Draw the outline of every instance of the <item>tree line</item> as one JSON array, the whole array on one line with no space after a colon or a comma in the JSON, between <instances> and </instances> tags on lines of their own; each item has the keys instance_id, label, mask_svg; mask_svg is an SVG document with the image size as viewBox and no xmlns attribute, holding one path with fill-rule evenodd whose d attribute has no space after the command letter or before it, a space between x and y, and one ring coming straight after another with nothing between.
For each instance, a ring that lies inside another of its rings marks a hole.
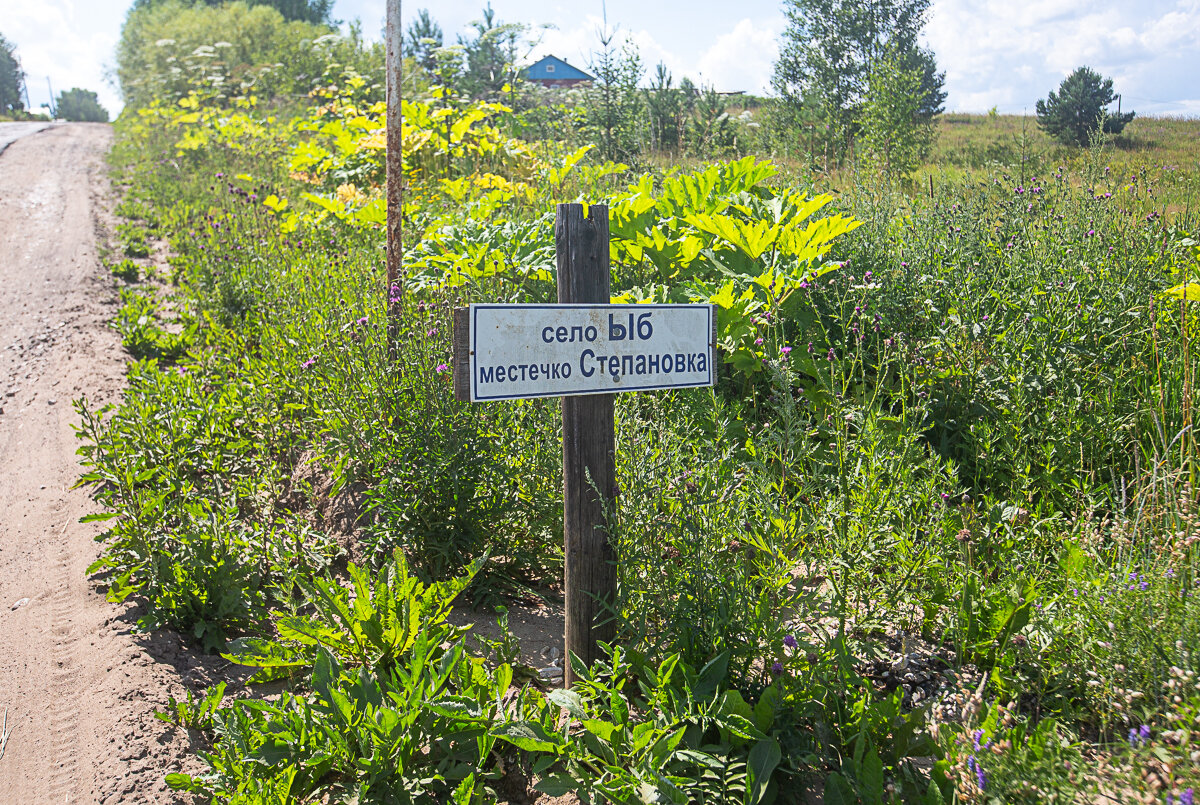
<instances>
[{"instance_id":1,"label":"tree line","mask_svg":"<svg viewBox=\"0 0 1200 805\"><path fill-rule=\"evenodd\" d=\"M574 93L523 88L518 64L536 45L536 29L524 24L498 23L490 4L468 34L450 44L428 10L421 10L405 32L404 51L424 81L450 88L464 98L513 102L523 120L541 122L539 134L554 135L553 110L557 105L561 120L569 120L609 158L630 160L645 152L718 154L749 150L806 154L828 167L856 165L903 177L927 158L934 142L935 120L946 104L945 72L939 69L935 54L919 41L931 10L929 0L783 0L786 23L772 80L775 98L741 97L742 108L755 114L730 115L731 97L683 78L677 82L664 64L658 64L649 78L633 43L608 29L601 31L586 67L596 78L589 87ZM1085 144L1096 131L1117 135L1134 114L1109 114L1113 82L1082 66L1037 105L1039 125L1064 144Z\"/></svg>"},{"instance_id":2,"label":"tree line","mask_svg":"<svg viewBox=\"0 0 1200 805\"><path fill-rule=\"evenodd\" d=\"M409 65L409 87L420 93L441 86L445 104L477 100L502 101L514 111L509 124L523 137L592 141L605 159L630 162L649 154L727 156L750 151L808 157L827 167L856 165L903 177L927 158L934 140L934 122L946 104L945 78L932 51L920 43L932 0L783 0L786 25L772 79L773 98L726 94L673 74L660 62L649 74L633 41L608 27L600 31L586 67L595 80L575 90L547 89L525 81L521 70L540 40L537 26L499 21L491 5L451 44L427 8L420 11L403 34L403 51ZM330 0L135 0L127 15L117 50L117 79L126 103L137 107L156 97L179 95L198 85L217 89L253 86L258 93L302 95L322 80L329 60L316 50L341 47L339 63L353 63L358 73L382 78L379 49L363 46L360 29L352 25L349 43L339 43ZM1038 123L1063 143L1085 145L1095 133L1118 134L1134 113L1112 114L1108 109L1115 98L1112 80L1081 66L1037 104ZM0 115L26 116L24 76L14 45L0 36ZM108 120L93 91L73 87L55 97L51 112L66 120Z\"/></svg>"}]
</instances>

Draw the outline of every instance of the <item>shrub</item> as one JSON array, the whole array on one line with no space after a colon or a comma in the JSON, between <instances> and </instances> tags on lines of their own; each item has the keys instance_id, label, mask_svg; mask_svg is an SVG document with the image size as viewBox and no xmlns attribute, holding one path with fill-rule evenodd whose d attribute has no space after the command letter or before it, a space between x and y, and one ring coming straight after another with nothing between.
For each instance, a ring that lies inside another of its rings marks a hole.
<instances>
[{"instance_id":1,"label":"shrub","mask_svg":"<svg viewBox=\"0 0 1200 805\"><path fill-rule=\"evenodd\" d=\"M1132 120L1135 112L1113 115L1106 113L1106 108L1115 98L1112 79L1106 79L1084 65L1076 69L1060 85L1058 93L1050 92L1046 100L1038 100L1036 108L1039 125L1048 133L1065 144L1086 146L1094 132L1101 128L1106 134L1119 134L1126 124Z\"/></svg>"}]
</instances>

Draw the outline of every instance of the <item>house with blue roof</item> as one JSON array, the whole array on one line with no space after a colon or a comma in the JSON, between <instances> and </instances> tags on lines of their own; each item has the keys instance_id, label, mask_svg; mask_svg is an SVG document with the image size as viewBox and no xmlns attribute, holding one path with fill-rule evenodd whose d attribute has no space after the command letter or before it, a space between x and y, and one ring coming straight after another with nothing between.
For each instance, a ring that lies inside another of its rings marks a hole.
<instances>
[{"instance_id":1,"label":"house with blue roof","mask_svg":"<svg viewBox=\"0 0 1200 805\"><path fill-rule=\"evenodd\" d=\"M552 55L548 55L531 65L523 71L523 77L528 81L541 84L547 87L570 87L580 83L595 81L594 77L572 66L565 61Z\"/></svg>"}]
</instances>

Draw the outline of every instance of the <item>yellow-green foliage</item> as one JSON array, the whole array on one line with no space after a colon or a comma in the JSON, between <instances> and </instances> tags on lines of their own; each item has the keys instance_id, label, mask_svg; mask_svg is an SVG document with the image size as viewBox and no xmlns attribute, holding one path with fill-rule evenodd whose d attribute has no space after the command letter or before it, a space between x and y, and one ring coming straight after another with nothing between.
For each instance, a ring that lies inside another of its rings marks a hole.
<instances>
[{"instance_id":1,"label":"yellow-green foliage","mask_svg":"<svg viewBox=\"0 0 1200 805\"><path fill-rule=\"evenodd\" d=\"M327 50L340 48L341 38L322 25L286 20L274 8L234 2L216 7L203 5L189 6L177 0L168 0L162 4L131 10L117 47L117 76L128 107L137 108L158 99L178 99L199 86L223 97L237 94L252 84L260 94L279 92L307 92L313 81L320 77L328 60Z\"/></svg>"}]
</instances>

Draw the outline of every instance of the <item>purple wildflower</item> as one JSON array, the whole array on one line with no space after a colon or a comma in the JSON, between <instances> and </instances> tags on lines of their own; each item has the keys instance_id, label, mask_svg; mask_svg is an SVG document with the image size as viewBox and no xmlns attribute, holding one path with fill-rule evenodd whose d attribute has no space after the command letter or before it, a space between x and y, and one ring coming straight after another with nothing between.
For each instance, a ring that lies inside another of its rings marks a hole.
<instances>
[{"instance_id":1,"label":"purple wildflower","mask_svg":"<svg viewBox=\"0 0 1200 805\"><path fill-rule=\"evenodd\" d=\"M784 669L782 663L777 660L772 664L771 669L772 674L777 675L781 675Z\"/></svg>"},{"instance_id":2,"label":"purple wildflower","mask_svg":"<svg viewBox=\"0 0 1200 805\"><path fill-rule=\"evenodd\" d=\"M1189 787L1180 794L1179 799L1179 805L1194 805L1194 793L1193 788Z\"/></svg>"},{"instance_id":3,"label":"purple wildflower","mask_svg":"<svg viewBox=\"0 0 1200 805\"><path fill-rule=\"evenodd\" d=\"M442 363L437 365L435 369L436 373L441 374L451 371L446 363Z\"/></svg>"},{"instance_id":4,"label":"purple wildflower","mask_svg":"<svg viewBox=\"0 0 1200 805\"><path fill-rule=\"evenodd\" d=\"M790 649L795 649L797 645L796 639L793 635L789 634L784 636L783 641L784 646Z\"/></svg>"},{"instance_id":5,"label":"purple wildflower","mask_svg":"<svg viewBox=\"0 0 1200 805\"><path fill-rule=\"evenodd\" d=\"M781 348L781 352L784 356L785 355L789 354L792 350L792 346L785 346Z\"/></svg>"},{"instance_id":6,"label":"purple wildflower","mask_svg":"<svg viewBox=\"0 0 1200 805\"><path fill-rule=\"evenodd\" d=\"M306 369L311 368L316 362L315 357L311 357L300 365Z\"/></svg>"},{"instance_id":7,"label":"purple wildflower","mask_svg":"<svg viewBox=\"0 0 1200 805\"><path fill-rule=\"evenodd\" d=\"M827 357L827 361L834 361L836 358L836 356L833 348L831 347L828 352Z\"/></svg>"},{"instance_id":8,"label":"purple wildflower","mask_svg":"<svg viewBox=\"0 0 1200 805\"><path fill-rule=\"evenodd\" d=\"M975 769L977 784L980 791L985 791L987 778L981 764L977 764Z\"/></svg>"}]
</instances>

